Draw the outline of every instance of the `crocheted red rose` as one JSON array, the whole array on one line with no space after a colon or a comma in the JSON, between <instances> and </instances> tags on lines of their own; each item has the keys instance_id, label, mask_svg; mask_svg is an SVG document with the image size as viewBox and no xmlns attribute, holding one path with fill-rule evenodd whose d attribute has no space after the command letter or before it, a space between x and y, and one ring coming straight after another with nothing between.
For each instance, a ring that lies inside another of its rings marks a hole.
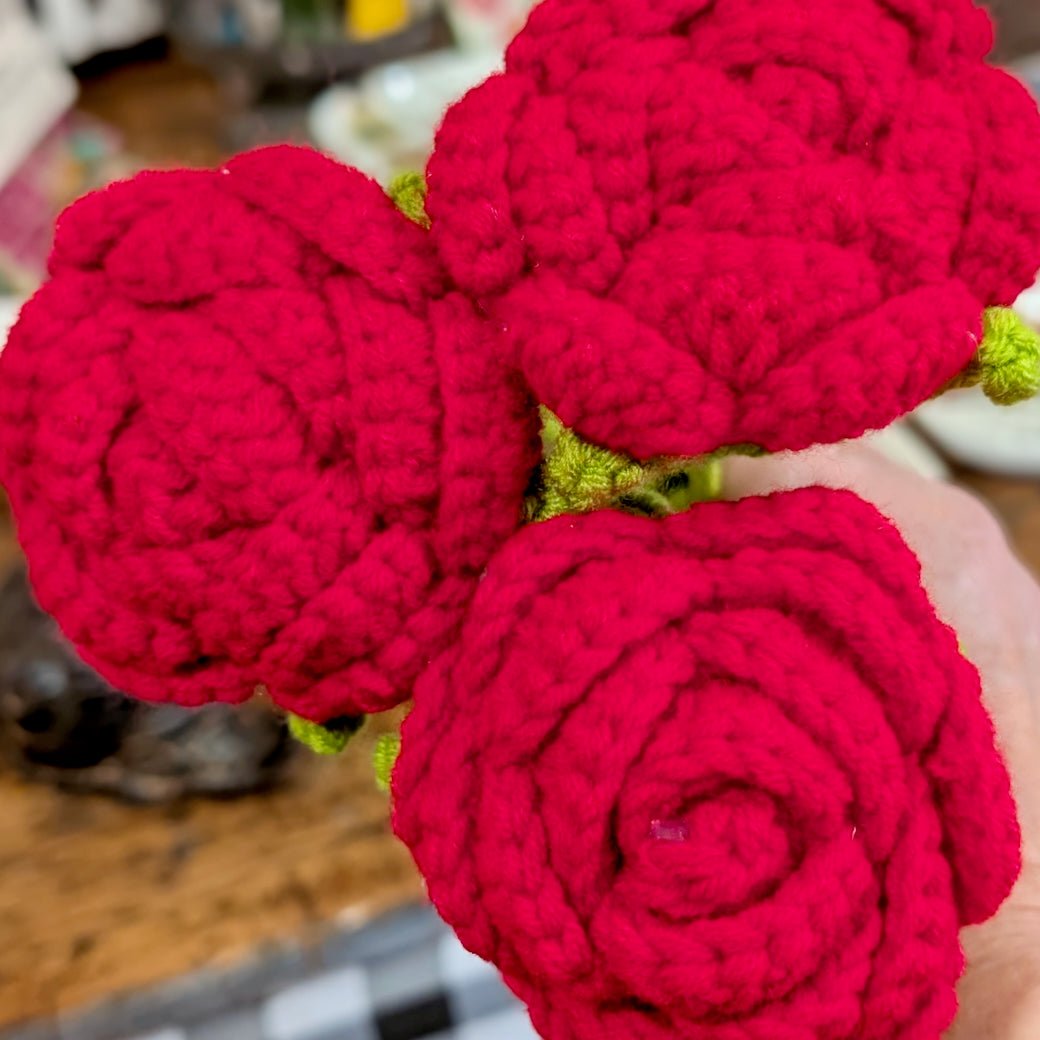
<instances>
[{"instance_id":1,"label":"crocheted red rose","mask_svg":"<svg viewBox=\"0 0 1040 1040\"><path fill-rule=\"evenodd\" d=\"M423 229L406 220L373 182L312 152L282 147L242 156L221 170L146 174L81 200L60 221L50 281L25 309L0 362L2 467L39 598L88 660L116 685L140 696L189 704L243 700L263 684L279 704L314 720L384 708L410 694L412 679L451 634L491 551L520 523L523 489L533 462L525 399L495 359L488 328L445 282Z\"/></svg>"},{"instance_id":2,"label":"crocheted red rose","mask_svg":"<svg viewBox=\"0 0 1040 1040\"><path fill-rule=\"evenodd\" d=\"M1008 892L1019 869L1019 836L1008 779L980 698L979 678L921 590L918 563L895 531L874 509L847 492L813 489L733 504L710 504L660 522L614 513L562 518L524 530L496 557L474 601L460 645L420 681L394 777L395 828L413 851L435 905L470 949L497 964L547 1040L936 1040L955 1013L954 985L963 967L957 929L991 916Z\"/></svg>"},{"instance_id":3,"label":"crocheted red rose","mask_svg":"<svg viewBox=\"0 0 1040 1040\"><path fill-rule=\"evenodd\" d=\"M977 348L984 308L1009 304L1040 268L1040 115L1024 87L981 61L993 42L989 18L967 0L544 0L509 51L506 69L449 111L428 170L434 239L456 283L478 296L505 327L534 394L590 441L639 456L696 454L746 442L774 451L841 439L887 424L931 395L962 370Z\"/></svg>"}]
</instances>

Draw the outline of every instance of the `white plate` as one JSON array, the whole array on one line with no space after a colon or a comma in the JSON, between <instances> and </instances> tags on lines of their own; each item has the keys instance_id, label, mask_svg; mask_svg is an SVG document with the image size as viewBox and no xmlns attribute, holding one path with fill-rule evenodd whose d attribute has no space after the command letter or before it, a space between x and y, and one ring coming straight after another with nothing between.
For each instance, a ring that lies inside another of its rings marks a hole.
<instances>
[{"instance_id":1,"label":"white plate","mask_svg":"<svg viewBox=\"0 0 1040 1040\"><path fill-rule=\"evenodd\" d=\"M501 66L502 55L494 51L467 53L447 49L407 61L395 62L372 69L362 77L357 88L342 84L330 87L316 97L309 112L309 131L319 147L385 184L398 172L423 169L433 144L435 132L447 108L474 86L482 82Z\"/></svg>"},{"instance_id":2,"label":"white plate","mask_svg":"<svg viewBox=\"0 0 1040 1040\"><path fill-rule=\"evenodd\" d=\"M949 457L976 469L1020 477L1040 476L1040 397L1010 407L995 405L987 399L980 388L948 393L924 404L914 413L913 419ZM1029 324L1040 328L1040 283L1016 300L1015 308Z\"/></svg>"},{"instance_id":3,"label":"white plate","mask_svg":"<svg viewBox=\"0 0 1040 1040\"><path fill-rule=\"evenodd\" d=\"M6 341L8 333L15 323L23 301L14 297L0 296L0 351L2 351Z\"/></svg>"},{"instance_id":4,"label":"white plate","mask_svg":"<svg viewBox=\"0 0 1040 1040\"><path fill-rule=\"evenodd\" d=\"M1040 400L1036 399L1009 407L995 405L978 389L951 392L921 406L914 414L914 421L952 458L976 469L1020 477L1040 476Z\"/></svg>"}]
</instances>

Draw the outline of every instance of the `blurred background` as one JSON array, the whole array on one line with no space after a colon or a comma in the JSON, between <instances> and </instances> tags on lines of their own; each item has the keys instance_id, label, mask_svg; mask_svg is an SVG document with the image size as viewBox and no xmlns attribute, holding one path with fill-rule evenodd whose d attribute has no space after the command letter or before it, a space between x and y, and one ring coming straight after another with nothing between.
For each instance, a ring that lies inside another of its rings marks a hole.
<instances>
[{"instance_id":1,"label":"blurred background","mask_svg":"<svg viewBox=\"0 0 1040 1040\"><path fill-rule=\"evenodd\" d=\"M5 502L0 497L0 1040L479 1040L531 1040L533 1033L490 969L466 954L426 907L409 855L390 836L386 795L377 790L370 763L373 743L397 718L367 725L341 758L326 761L290 745L282 721L261 704L234 713L215 707L197 713L132 704L80 663L30 597ZM524 21L533 0L0 0L0 344L21 303L42 280L55 215L79 194L145 167L212 165L249 146L286 140L313 144L382 180L423 166L444 108L500 65L504 45ZM877 440L882 450L929 475L963 483L985 498L1002 517L1021 556L1040 575L1040 403L999 411L975 391L961 391L929 404ZM1040 92L1040 1L993 0L999 31L998 56ZM1018 303L1027 319L1040 325L1040 290Z\"/></svg>"}]
</instances>

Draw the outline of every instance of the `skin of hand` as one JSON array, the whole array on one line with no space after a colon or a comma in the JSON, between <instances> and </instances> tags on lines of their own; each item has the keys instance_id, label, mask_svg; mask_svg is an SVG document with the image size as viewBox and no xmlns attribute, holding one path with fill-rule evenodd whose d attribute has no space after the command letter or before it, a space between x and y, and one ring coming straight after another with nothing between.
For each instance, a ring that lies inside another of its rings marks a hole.
<instances>
[{"instance_id":1,"label":"skin of hand","mask_svg":"<svg viewBox=\"0 0 1040 1040\"><path fill-rule=\"evenodd\" d=\"M812 485L848 488L872 503L894 522L921 561L924 584L940 616L957 631L965 654L980 670L986 702L1011 773L1024 836L1024 871L1015 889L997 916L982 925L965 929L962 935L968 966L959 988L961 1011L946 1040L1040 1040L1040 587L1015 557L997 520L979 500L960 488L921 477L889 461L865 445L850 443L793 454L726 460L724 497L737 498Z\"/></svg>"}]
</instances>

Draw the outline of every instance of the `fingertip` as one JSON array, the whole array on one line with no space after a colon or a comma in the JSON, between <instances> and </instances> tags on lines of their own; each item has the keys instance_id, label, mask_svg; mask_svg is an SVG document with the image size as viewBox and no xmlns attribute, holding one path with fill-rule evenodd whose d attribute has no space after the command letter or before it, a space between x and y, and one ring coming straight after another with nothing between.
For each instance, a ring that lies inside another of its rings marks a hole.
<instances>
[{"instance_id":1,"label":"fingertip","mask_svg":"<svg viewBox=\"0 0 1040 1040\"><path fill-rule=\"evenodd\" d=\"M762 495L810 486L845 487L851 486L848 472L850 460L854 458L856 446L849 444L819 446L798 452L785 452L757 457L733 456L725 459L723 469L723 497L734 500L754 495Z\"/></svg>"}]
</instances>

